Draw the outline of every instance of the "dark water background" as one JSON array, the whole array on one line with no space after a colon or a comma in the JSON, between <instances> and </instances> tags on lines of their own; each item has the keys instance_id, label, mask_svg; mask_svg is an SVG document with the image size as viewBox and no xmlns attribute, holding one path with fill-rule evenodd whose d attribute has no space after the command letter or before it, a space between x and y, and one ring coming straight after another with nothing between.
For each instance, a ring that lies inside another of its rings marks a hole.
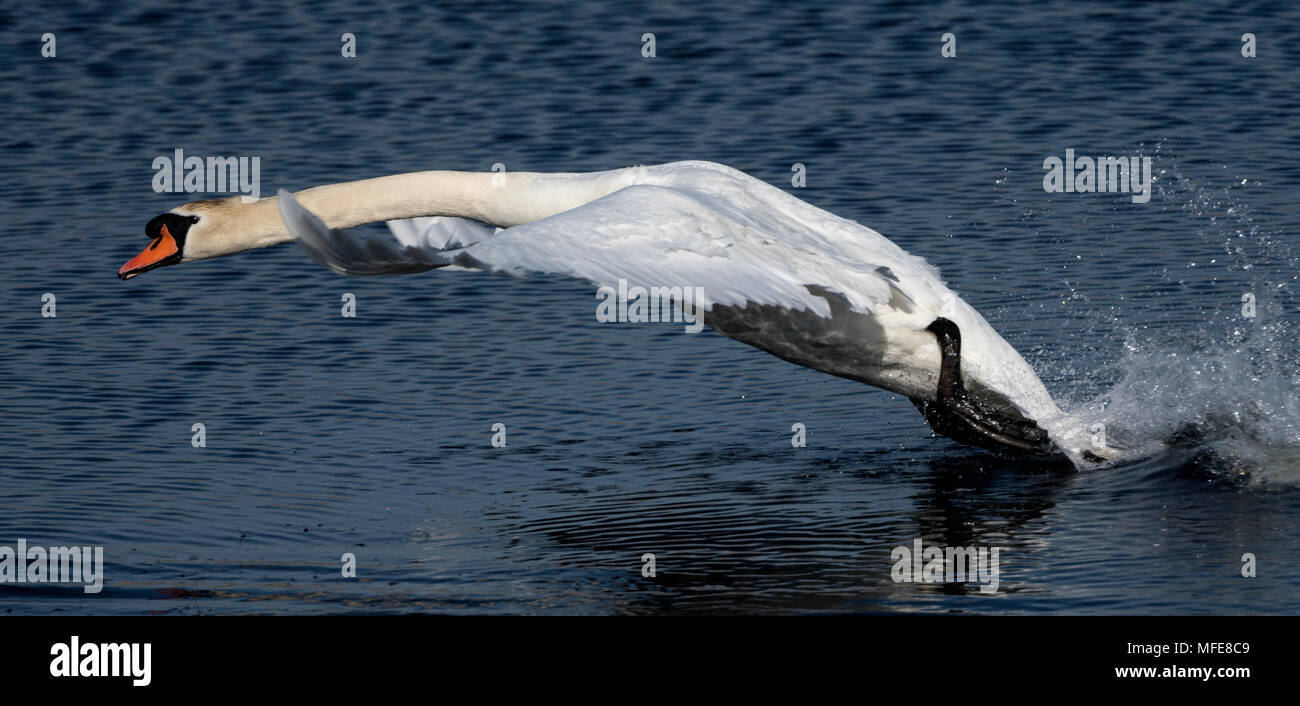
<instances>
[{"instance_id":1,"label":"dark water background","mask_svg":"<svg viewBox=\"0 0 1300 706\"><path fill-rule=\"evenodd\" d=\"M417 611L477 613L839 612L1300 613L1300 449L1295 324L1300 13L1294 3L1148 5L1122 10L1078 1L972 7L711 2L540 6L427 3L102 3L0 8L0 139L7 178L0 180L0 543L104 545L107 587L94 597L75 587L0 586L0 614ZM1111 438L1146 446L1181 432L1179 448L1105 471L1061 474L934 439L910 403L882 391L795 367L712 333L595 322L593 286L560 278L439 273L349 280L323 270L293 245L116 280L115 270L141 248L148 218L191 197L151 191L152 159L182 147L188 155L260 155L263 192L425 169L584 171L686 159L718 160L788 188L792 162L808 165L803 199L873 227L930 262L1033 364L1062 405L1101 399ZM889 550L920 536L929 544L1002 546L1002 591L893 583ZM1152 155L1159 182L1149 205L1122 195L1044 194L1041 162L1072 147L1081 155ZM357 34L358 58L340 58L340 33ZM342 553L356 553L359 579L339 577ZM957 59L940 58L941 33L957 34ZM357 295L358 318L339 316L341 293ZM494 422L508 425L508 448L488 445ZM1258 295L1258 318L1239 316L1244 292ZM1240 56L1242 33L1258 35L1258 58ZM56 33L58 58L40 57L42 33ZM790 447L793 422L808 426L808 448ZM57 319L41 318L42 293L57 295ZM1244 552L1258 557L1258 578L1240 577ZM640 56L642 33L656 33L657 58ZM207 425L207 448L190 446L192 423ZM658 577L641 577L642 553L656 554Z\"/></svg>"}]
</instances>

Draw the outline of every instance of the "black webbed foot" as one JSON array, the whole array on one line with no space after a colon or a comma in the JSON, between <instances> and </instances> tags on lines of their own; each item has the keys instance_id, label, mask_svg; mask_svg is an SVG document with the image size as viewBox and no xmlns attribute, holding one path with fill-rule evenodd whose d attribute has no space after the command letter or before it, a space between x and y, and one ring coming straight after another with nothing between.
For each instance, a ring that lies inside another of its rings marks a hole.
<instances>
[{"instance_id":1,"label":"black webbed foot","mask_svg":"<svg viewBox=\"0 0 1300 706\"><path fill-rule=\"evenodd\" d=\"M935 335L940 347L941 361L936 401L913 401L935 432L962 443L996 451L1011 450L1041 455L1056 455L1060 453L1046 432L1032 420L1026 418L1014 409L995 408L981 403L968 392L962 379L960 368L961 335L958 326L948 319L939 317L926 328Z\"/></svg>"}]
</instances>

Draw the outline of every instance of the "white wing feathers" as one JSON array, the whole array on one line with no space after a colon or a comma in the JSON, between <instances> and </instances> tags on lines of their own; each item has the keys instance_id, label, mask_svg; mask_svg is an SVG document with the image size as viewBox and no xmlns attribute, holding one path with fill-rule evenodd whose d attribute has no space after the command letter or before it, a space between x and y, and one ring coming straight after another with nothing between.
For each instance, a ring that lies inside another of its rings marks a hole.
<instances>
[{"instance_id":1,"label":"white wing feathers","mask_svg":"<svg viewBox=\"0 0 1300 706\"><path fill-rule=\"evenodd\" d=\"M434 216L388 221L387 225L394 236L402 245L425 249L429 248L441 250L464 247L481 241L492 235L497 229L479 222L461 218Z\"/></svg>"},{"instance_id":2,"label":"white wing feathers","mask_svg":"<svg viewBox=\"0 0 1300 706\"><path fill-rule=\"evenodd\" d=\"M621 278L631 286L698 287L706 294L705 310L713 304L743 306L750 302L831 315L828 302L808 289L814 286L842 294L853 310L866 314L891 298L891 283L909 298L935 299L939 293L897 283L936 280L934 270L872 230L829 214L743 173L711 163L680 163L633 170L628 176L629 186L579 207L527 224L500 230L460 218L425 218L388 222L395 239L363 239L354 233L329 229L285 191L280 193L280 210L287 229L312 257L336 272L357 275L408 273L452 265L483 270L564 274L604 285L616 285Z\"/></svg>"}]
</instances>

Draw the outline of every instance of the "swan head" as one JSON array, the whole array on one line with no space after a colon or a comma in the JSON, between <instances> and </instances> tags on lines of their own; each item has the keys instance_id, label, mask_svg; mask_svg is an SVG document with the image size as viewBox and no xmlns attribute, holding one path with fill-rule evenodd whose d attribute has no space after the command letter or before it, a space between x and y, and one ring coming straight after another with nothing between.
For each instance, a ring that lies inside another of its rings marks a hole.
<instances>
[{"instance_id":1,"label":"swan head","mask_svg":"<svg viewBox=\"0 0 1300 706\"><path fill-rule=\"evenodd\" d=\"M150 245L120 268L117 275L122 279L130 279L152 269L178 263L185 259L185 246L196 226L202 222L202 217L194 213L183 213L171 211L159 215L150 220L145 229L146 234L152 241Z\"/></svg>"},{"instance_id":2,"label":"swan head","mask_svg":"<svg viewBox=\"0 0 1300 706\"><path fill-rule=\"evenodd\" d=\"M232 254L253 248L267 246L284 239L275 235L283 232L272 198L245 204L235 197L227 199L211 199L192 202L156 216L145 227L145 233L151 241L147 247L118 270L118 278L130 279L150 270L180 263Z\"/></svg>"}]
</instances>

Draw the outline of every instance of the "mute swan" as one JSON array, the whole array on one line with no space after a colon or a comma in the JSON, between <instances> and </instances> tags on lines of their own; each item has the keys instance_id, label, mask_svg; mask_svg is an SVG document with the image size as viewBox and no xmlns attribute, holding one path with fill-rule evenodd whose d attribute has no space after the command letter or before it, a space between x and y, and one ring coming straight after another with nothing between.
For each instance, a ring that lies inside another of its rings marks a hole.
<instances>
[{"instance_id":1,"label":"mute swan","mask_svg":"<svg viewBox=\"0 0 1300 706\"><path fill-rule=\"evenodd\" d=\"M153 243L118 271L125 280L157 267L226 255L296 239L314 258L339 273L362 275L408 273L449 266L495 271L560 273L607 285L623 280L646 286L699 286L705 291L705 323L721 333L800 365L890 390L913 400L935 432L967 444L1046 455L1064 454L1081 467L1115 456L1115 450L1091 444L1077 422L1068 422L1030 366L975 310L945 286L935 269L871 229L829 213L732 168L710 162L683 162L594 173L517 173L421 172L322 186L246 204L238 198L196 201L155 217L145 228ZM396 239L360 241L345 228L386 220Z\"/></svg>"}]
</instances>

